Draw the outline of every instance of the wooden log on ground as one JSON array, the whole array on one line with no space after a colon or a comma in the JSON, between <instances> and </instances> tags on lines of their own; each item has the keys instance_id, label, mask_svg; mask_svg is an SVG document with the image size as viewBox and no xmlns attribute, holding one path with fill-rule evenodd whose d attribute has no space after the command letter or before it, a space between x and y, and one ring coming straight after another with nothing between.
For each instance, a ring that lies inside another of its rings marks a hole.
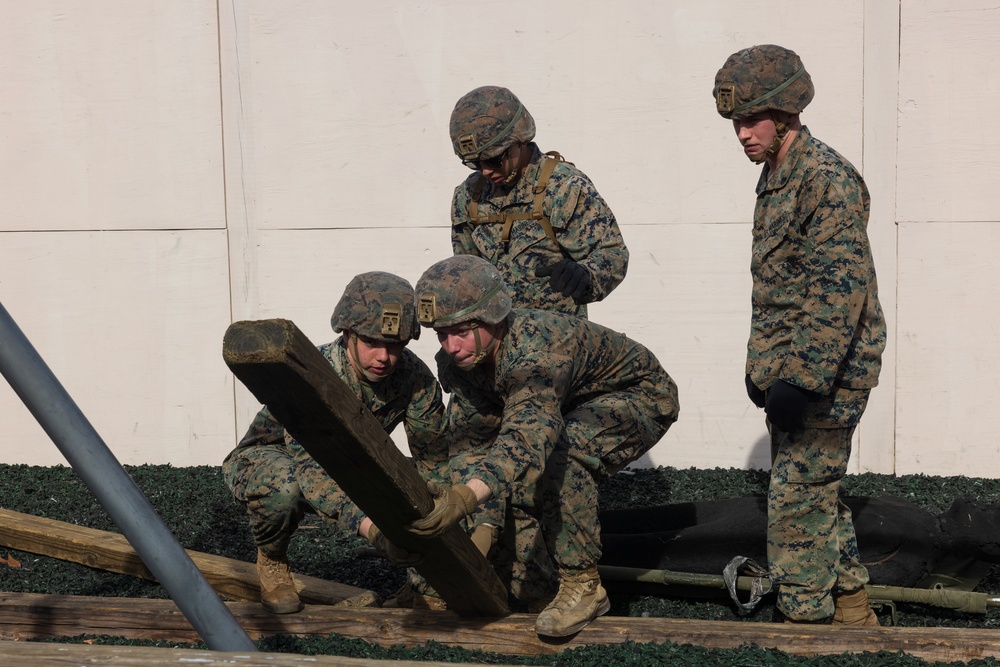
<instances>
[{"instance_id":1,"label":"wooden log on ground","mask_svg":"<svg viewBox=\"0 0 1000 667\"><path fill-rule=\"evenodd\" d=\"M234 602L226 604L252 639L274 635L325 635L334 633L384 646L424 646L429 640L448 645L512 655L550 654L585 645L612 645L624 642L689 644L714 649L735 649L750 644L802 656L889 651L901 651L928 661L947 663L989 658L1000 659L1000 646L996 629L872 627L864 628L662 618L600 617L576 635L563 640L539 639L534 630L535 614L513 614L500 618L464 618L450 612L403 609L355 608L308 605L298 614L271 615L258 604ZM86 634L195 643L201 640L172 601L8 593L0 593L0 639L60 638Z\"/></svg>"},{"instance_id":2,"label":"wooden log on ground","mask_svg":"<svg viewBox=\"0 0 1000 667\"><path fill-rule=\"evenodd\" d=\"M155 581L155 578L123 535L7 510L0 508L0 545L10 548L78 563L95 568ZM238 601L259 601L259 583L255 564L191 550L185 550L206 579L220 595ZM372 591L314 577L296 574L294 579L301 598L307 603L349 606L378 606L379 596Z\"/></svg>"},{"instance_id":3,"label":"wooden log on ground","mask_svg":"<svg viewBox=\"0 0 1000 667\"><path fill-rule=\"evenodd\" d=\"M390 661L332 656L310 656L282 653L224 652L190 649L101 645L37 643L0 641L0 665L30 665L34 667L78 667L82 665L117 667L188 667L192 665L228 667L335 667L462 667L469 664L416 661Z\"/></svg>"},{"instance_id":4,"label":"wooden log on ground","mask_svg":"<svg viewBox=\"0 0 1000 667\"><path fill-rule=\"evenodd\" d=\"M416 568L455 612L468 616L499 616L507 612L507 593L493 569L458 525L437 538L423 539L406 532L405 525L428 514L434 505L423 480L368 409L338 376L324 357L292 321L283 320L233 322L227 330L223 342L223 357L229 368L347 494L397 546L425 555Z\"/></svg>"}]
</instances>

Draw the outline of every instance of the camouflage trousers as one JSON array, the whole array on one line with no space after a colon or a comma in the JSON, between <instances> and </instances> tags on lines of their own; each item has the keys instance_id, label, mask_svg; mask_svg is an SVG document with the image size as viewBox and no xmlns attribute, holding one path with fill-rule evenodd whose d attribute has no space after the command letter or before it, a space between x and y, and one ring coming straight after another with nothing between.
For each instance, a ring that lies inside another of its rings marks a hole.
<instances>
[{"instance_id":1,"label":"camouflage trousers","mask_svg":"<svg viewBox=\"0 0 1000 667\"><path fill-rule=\"evenodd\" d=\"M501 527L500 538L488 558L515 599L526 604L557 591L559 570L576 570L596 564L602 554L598 513L598 483L604 478L617 472L646 452L663 436L673 419L659 416L655 411L637 408L633 395L613 392L579 406L563 416L565 427L536 482L519 487L509 498L491 498L466 519L469 533L478 525L487 523ZM484 441L453 455L449 464L452 483L462 483L474 475L476 466L486 455L492 442Z\"/></svg>"},{"instance_id":2,"label":"camouflage trousers","mask_svg":"<svg viewBox=\"0 0 1000 667\"><path fill-rule=\"evenodd\" d=\"M794 434L786 433L769 424L772 452L772 467L768 497L767 549L769 570L778 592L777 607L784 615L793 620L818 620L830 617L834 612L833 594L860 588L868 582L868 572L861 563L851 512L840 498L842 481L847 469L854 427L825 429L809 428Z\"/></svg>"},{"instance_id":3,"label":"camouflage trousers","mask_svg":"<svg viewBox=\"0 0 1000 667\"><path fill-rule=\"evenodd\" d=\"M222 470L227 484L235 497L247 510L251 531L256 545L267 554L274 556L284 555L301 519L308 513L314 513L342 528L350 534L356 534L364 515L320 466L310 457L296 459L283 445L258 445L235 449L223 463Z\"/></svg>"},{"instance_id":4,"label":"camouflage trousers","mask_svg":"<svg viewBox=\"0 0 1000 667\"><path fill-rule=\"evenodd\" d=\"M560 570L576 570L596 565L602 554L598 509L598 484L604 479L616 473L648 451L664 435L674 418L652 410L642 410L643 403L629 393L610 393L580 405L564 416L565 427L563 435L547 460L541 480L542 489L541 520L547 546Z\"/></svg>"},{"instance_id":5,"label":"camouflage trousers","mask_svg":"<svg viewBox=\"0 0 1000 667\"><path fill-rule=\"evenodd\" d=\"M492 525L499 529L497 542L486 556L511 595L513 605L528 604L544 597L558 587L558 575L542 535L540 522L524 505L511 503L508 498L493 497L483 503L469 516L463 520L463 525L470 536L479 525ZM488 453L493 437L472 447L467 439L464 448L451 456L446 470L438 470L434 480L449 485L467 482L474 474L477 465ZM435 595L434 589L411 567L408 573L408 586L421 594Z\"/></svg>"}]
</instances>

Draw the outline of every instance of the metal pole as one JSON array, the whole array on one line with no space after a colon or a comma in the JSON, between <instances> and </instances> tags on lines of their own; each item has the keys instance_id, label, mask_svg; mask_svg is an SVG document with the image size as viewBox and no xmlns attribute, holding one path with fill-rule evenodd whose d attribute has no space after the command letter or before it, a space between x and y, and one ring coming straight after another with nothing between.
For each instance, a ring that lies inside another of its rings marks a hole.
<instances>
[{"instance_id":1,"label":"metal pole","mask_svg":"<svg viewBox=\"0 0 1000 667\"><path fill-rule=\"evenodd\" d=\"M0 302L0 371L23 402L116 524L210 649L222 651L257 651L256 646L178 542L132 479L124 469Z\"/></svg>"}]
</instances>

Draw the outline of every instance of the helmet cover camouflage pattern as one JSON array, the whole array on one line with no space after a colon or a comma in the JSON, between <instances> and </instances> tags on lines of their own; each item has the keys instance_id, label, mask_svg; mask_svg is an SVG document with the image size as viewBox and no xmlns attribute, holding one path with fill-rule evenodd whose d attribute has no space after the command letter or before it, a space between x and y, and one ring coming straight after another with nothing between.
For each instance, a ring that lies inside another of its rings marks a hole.
<instances>
[{"instance_id":1,"label":"helmet cover camouflage pattern","mask_svg":"<svg viewBox=\"0 0 1000 667\"><path fill-rule=\"evenodd\" d=\"M739 120L763 111L771 110L794 114L800 113L814 97L814 88L810 77L798 55L789 49L775 45L756 45L742 50L730 56L716 75L713 91L718 113L725 118Z\"/></svg>"},{"instance_id":2,"label":"helmet cover camouflage pattern","mask_svg":"<svg viewBox=\"0 0 1000 667\"><path fill-rule=\"evenodd\" d=\"M413 287L404 279L388 272L370 272L356 275L347 286L331 317L331 324L335 332L348 330L364 338L389 343L406 343L419 337L420 328L416 320Z\"/></svg>"},{"instance_id":3,"label":"helmet cover camouflage pattern","mask_svg":"<svg viewBox=\"0 0 1000 667\"><path fill-rule=\"evenodd\" d=\"M488 260L472 255L456 255L436 263L426 270L415 286L419 324L430 327L446 327L472 321L494 324L503 321L510 311L512 304L503 279L498 270Z\"/></svg>"},{"instance_id":4,"label":"helmet cover camouflage pattern","mask_svg":"<svg viewBox=\"0 0 1000 667\"><path fill-rule=\"evenodd\" d=\"M535 123L531 115L514 94L506 88L494 86L485 86L474 89L459 99L451 115L449 129L455 153L464 161L494 158L500 155L515 142L529 142L535 137Z\"/></svg>"}]
</instances>

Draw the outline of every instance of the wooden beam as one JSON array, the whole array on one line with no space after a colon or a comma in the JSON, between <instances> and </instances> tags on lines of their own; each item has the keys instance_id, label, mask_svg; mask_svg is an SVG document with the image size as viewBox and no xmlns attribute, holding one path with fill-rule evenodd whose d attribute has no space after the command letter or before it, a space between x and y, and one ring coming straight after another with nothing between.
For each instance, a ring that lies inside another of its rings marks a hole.
<instances>
[{"instance_id":1,"label":"wooden beam","mask_svg":"<svg viewBox=\"0 0 1000 667\"><path fill-rule=\"evenodd\" d=\"M0 508L0 545L10 548L82 564L95 568L155 581L155 578L123 535L7 510ZM222 596L239 601L259 601L259 584L255 564L190 550L185 550L215 590ZM352 606L378 606L379 596L372 591L304 575L295 574L294 579L301 598L307 603Z\"/></svg>"},{"instance_id":2,"label":"wooden beam","mask_svg":"<svg viewBox=\"0 0 1000 667\"><path fill-rule=\"evenodd\" d=\"M499 616L507 612L507 592L492 568L458 525L438 538L424 539L409 534L404 526L430 512L434 504L420 475L363 403L358 399L308 338L290 320L274 320L234 322L227 330L223 342L223 358L232 371L353 500L395 544L410 551L422 552L425 557L416 567L452 610L464 616Z\"/></svg>"},{"instance_id":3,"label":"wooden beam","mask_svg":"<svg viewBox=\"0 0 1000 667\"><path fill-rule=\"evenodd\" d=\"M534 630L535 615L515 613L499 619L463 618L451 612L401 609L355 608L308 605L298 614L274 615L266 613L259 604L232 602L227 605L252 639L273 635L325 635L334 633L384 646L422 646L431 641L454 646L513 655L550 654L585 645L612 645L624 642L689 644L714 649L733 649L752 644L801 656L810 656L885 651L906 653L931 662L965 662L975 659L1000 658L1000 646L996 629L802 626L770 623L659 618L600 617L574 636L561 640L539 639ZM172 601L11 593L0 593L0 639L55 638L91 634L182 642L199 642L200 638Z\"/></svg>"},{"instance_id":4,"label":"wooden beam","mask_svg":"<svg viewBox=\"0 0 1000 667\"><path fill-rule=\"evenodd\" d=\"M190 667L194 665L212 667L231 667L235 665L243 667L403 667L472 667L469 663L451 663L416 661L391 661L333 656L309 656L285 653L222 652L205 650L130 646L43 643L0 641L0 665L30 665L34 667L73 667L81 665L116 667Z\"/></svg>"}]
</instances>

